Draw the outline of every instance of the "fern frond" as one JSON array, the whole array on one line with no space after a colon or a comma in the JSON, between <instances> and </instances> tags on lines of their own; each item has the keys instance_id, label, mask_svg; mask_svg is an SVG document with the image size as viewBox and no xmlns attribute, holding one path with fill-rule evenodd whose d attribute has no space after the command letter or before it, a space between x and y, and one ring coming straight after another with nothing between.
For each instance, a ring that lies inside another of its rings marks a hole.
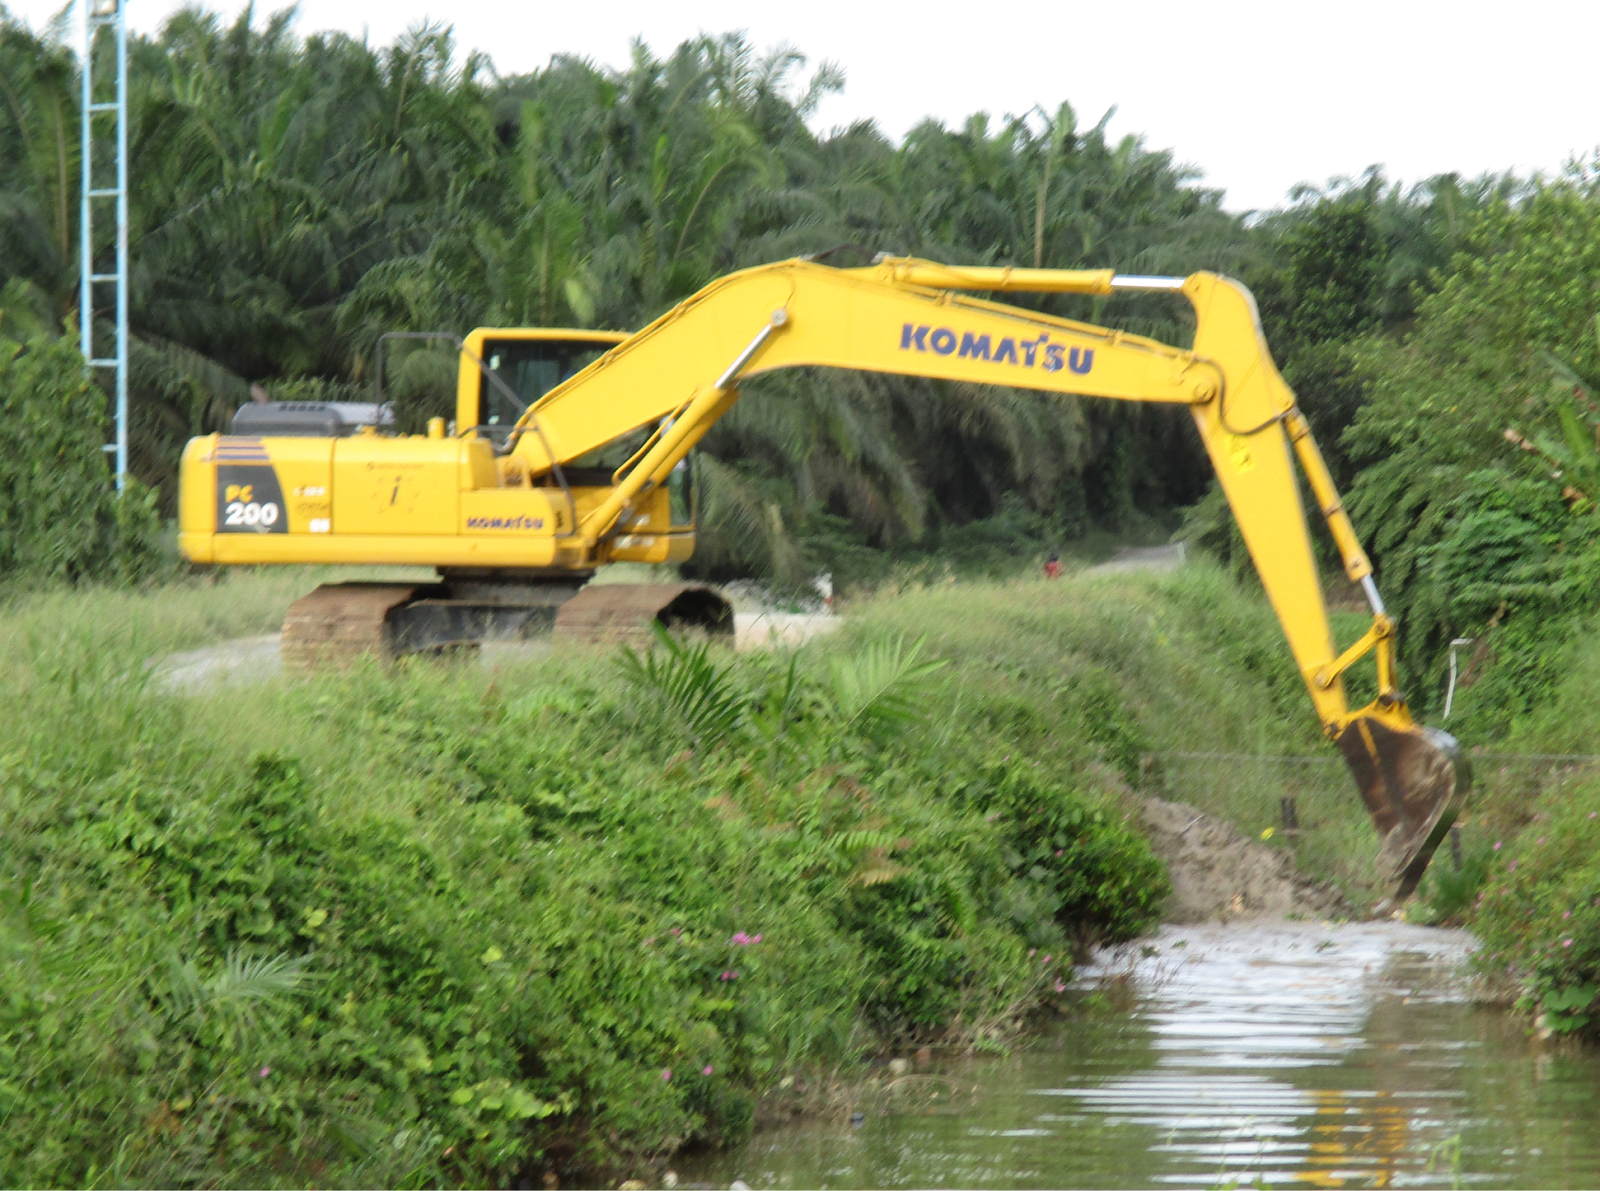
<instances>
[{"instance_id":1,"label":"fern frond","mask_svg":"<svg viewBox=\"0 0 1600 1191\"><path fill-rule=\"evenodd\" d=\"M282 955L269 957L248 958L237 952L231 952L227 957L222 970L206 984L207 1002L212 1006L266 1002L287 994L309 978L307 956L291 957Z\"/></svg>"},{"instance_id":2,"label":"fern frond","mask_svg":"<svg viewBox=\"0 0 1600 1191\"><path fill-rule=\"evenodd\" d=\"M711 645L706 640L691 646L669 634L659 623L652 626L660 651L650 651L642 657L625 645L619 661L624 677L633 685L652 694L677 723L696 749L713 747L735 732L744 713L744 701L733 687L730 666L719 667L710 659Z\"/></svg>"},{"instance_id":3,"label":"fern frond","mask_svg":"<svg viewBox=\"0 0 1600 1191\"><path fill-rule=\"evenodd\" d=\"M843 731L857 730L869 735L885 728L914 721L922 716L925 704L922 699L929 677L947 664L944 660L920 660L923 639L919 638L908 647L901 638L873 643L855 657L835 658L831 666L833 709Z\"/></svg>"}]
</instances>

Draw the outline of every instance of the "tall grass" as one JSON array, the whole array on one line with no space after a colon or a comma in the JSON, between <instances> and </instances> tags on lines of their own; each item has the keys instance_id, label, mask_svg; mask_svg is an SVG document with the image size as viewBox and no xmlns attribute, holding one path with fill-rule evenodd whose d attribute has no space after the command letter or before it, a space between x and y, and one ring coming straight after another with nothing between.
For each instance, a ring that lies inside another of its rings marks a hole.
<instances>
[{"instance_id":1,"label":"tall grass","mask_svg":"<svg viewBox=\"0 0 1600 1191\"><path fill-rule=\"evenodd\" d=\"M120 655L132 653L144 660L240 637L279 631L288 605L321 584L352 579L433 582L433 571L416 568L293 567L223 568L198 572L166 584L129 589L88 585L76 588L19 586L0 594L0 656L10 668L26 670L54 650L56 641L102 641Z\"/></svg>"},{"instance_id":2,"label":"tall grass","mask_svg":"<svg viewBox=\"0 0 1600 1191\"><path fill-rule=\"evenodd\" d=\"M733 656L711 646L663 644L646 656L568 649L487 673L475 664L413 663L174 695L153 688L146 662L159 651L274 627L286 603L322 577L269 572L163 590L15 598L0 619L0 649L12 673L0 705L0 1170L13 1184L452 1184L639 1172L686 1141L730 1141L746 1133L762 1097L796 1071L838 1068L895 1045L995 1046L1056 1000L1075 946L1140 932L1158 913L1165 878L1129 821L1128 785L1150 781L1145 755L1165 748L1312 749L1318 739L1268 613L1203 566L1169 577L934 586L859 602L839 638L791 655Z\"/></svg>"}]
</instances>

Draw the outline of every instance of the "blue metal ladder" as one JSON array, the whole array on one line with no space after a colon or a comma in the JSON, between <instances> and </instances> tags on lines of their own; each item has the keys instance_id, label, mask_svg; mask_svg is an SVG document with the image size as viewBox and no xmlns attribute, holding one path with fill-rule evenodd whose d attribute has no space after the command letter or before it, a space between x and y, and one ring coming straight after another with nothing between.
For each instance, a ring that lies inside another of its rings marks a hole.
<instances>
[{"instance_id":1,"label":"blue metal ladder","mask_svg":"<svg viewBox=\"0 0 1600 1191\"><path fill-rule=\"evenodd\" d=\"M81 139L82 197L81 201L80 324L81 349L93 377L97 369L113 370L116 441L103 449L115 453L116 484L121 491L128 472L128 216L126 0L88 0L85 24L85 49L82 64ZM108 201L115 201L114 271L96 272L94 209ZM96 286L114 286L114 348L111 356L95 355L95 290ZM109 47L115 54L115 99L96 100L97 52ZM96 174L105 168L104 149L114 149L115 185L98 187ZM115 121L114 141L110 144L96 130L109 114ZM110 36L96 36L108 29ZM103 150L98 161L95 148Z\"/></svg>"}]
</instances>

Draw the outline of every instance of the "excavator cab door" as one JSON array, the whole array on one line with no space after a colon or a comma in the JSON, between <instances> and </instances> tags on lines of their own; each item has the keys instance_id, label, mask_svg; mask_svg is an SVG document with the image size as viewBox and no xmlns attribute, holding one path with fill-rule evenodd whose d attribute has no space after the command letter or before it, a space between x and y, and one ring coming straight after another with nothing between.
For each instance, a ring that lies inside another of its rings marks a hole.
<instances>
[{"instance_id":1,"label":"excavator cab door","mask_svg":"<svg viewBox=\"0 0 1600 1191\"><path fill-rule=\"evenodd\" d=\"M504 382L505 391L474 368L469 385L469 401L458 403L458 422L461 430L472 430L494 442L497 447L503 445L525 409L608 351L616 337L608 335L598 341L590 337L575 338L563 337L561 332L531 331L493 331L485 333L479 349L485 370Z\"/></svg>"}]
</instances>

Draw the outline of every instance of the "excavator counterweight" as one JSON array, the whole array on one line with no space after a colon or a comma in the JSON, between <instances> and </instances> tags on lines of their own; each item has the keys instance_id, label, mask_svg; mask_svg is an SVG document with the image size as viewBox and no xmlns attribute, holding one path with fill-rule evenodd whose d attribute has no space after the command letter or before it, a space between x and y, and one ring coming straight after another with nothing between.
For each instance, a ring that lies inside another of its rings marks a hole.
<instances>
[{"instance_id":1,"label":"excavator counterweight","mask_svg":"<svg viewBox=\"0 0 1600 1191\"><path fill-rule=\"evenodd\" d=\"M242 411L231 434L193 439L183 453L179 548L194 563L319 563L433 566L439 582L325 587L295 605L285 623L285 657L310 666L368 653L408 652L551 632L577 641L614 640L642 632L651 620L730 633L732 614L717 592L690 584L622 590L584 584L598 567L611 562L680 563L692 556L697 526L691 450L734 403L742 380L775 369L805 366L863 370L1189 407L1324 729L1345 757L1380 838L1379 870L1398 900L1410 894L1467 795L1470 771L1451 736L1413 722L1395 682L1394 633L1367 560L1305 420L1270 357L1248 289L1214 273L1177 278L1123 276L1107 270L972 268L885 257L867 268L837 269L799 258L723 276L636 333L479 328L460 341L455 419L434 418L424 436L389 433L384 406L279 405ZM1106 295L1143 291L1179 293L1193 305L1197 331L1188 349L975 296L1020 292ZM1333 641L1298 484L1303 474L1352 581L1372 607L1372 628L1342 653ZM1366 707L1349 709L1341 675L1369 653L1377 663L1378 697Z\"/></svg>"}]
</instances>

